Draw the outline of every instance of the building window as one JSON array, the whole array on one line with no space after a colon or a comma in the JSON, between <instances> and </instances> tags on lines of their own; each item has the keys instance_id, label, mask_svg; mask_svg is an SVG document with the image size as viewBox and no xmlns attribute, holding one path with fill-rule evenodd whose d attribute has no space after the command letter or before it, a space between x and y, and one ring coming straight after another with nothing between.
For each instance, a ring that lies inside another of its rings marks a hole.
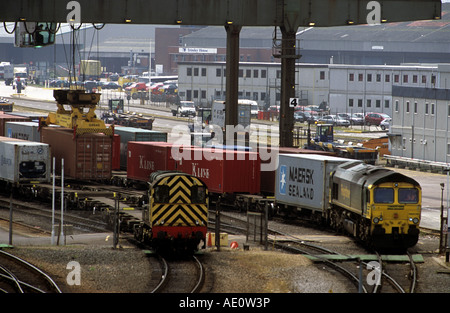
<instances>
[{"instance_id":1,"label":"building window","mask_svg":"<svg viewBox=\"0 0 450 313\"><path fill-rule=\"evenodd\" d=\"M261 92L261 99L262 101L266 100L266 93L265 92Z\"/></svg>"},{"instance_id":2,"label":"building window","mask_svg":"<svg viewBox=\"0 0 450 313\"><path fill-rule=\"evenodd\" d=\"M448 116L450 116L450 104L448 104Z\"/></svg>"},{"instance_id":3,"label":"building window","mask_svg":"<svg viewBox=\"0 0 450 313\"><path fill-rule=\"evenodd\" d=\"M325 71L320 71L320 80L325 80Z\"/></svg>"},{"instance_id":4,"label":"building window","mask_svg":"<svg viewBox=\"0 0 450 313\"><path fill-rule=\"evenodd\" d=\"M422 83L425 84L426 84L427 79L426 75L422 75Z\"/></svg>"},{"instance_id":5,"label":"building window","mask_svg":"<svg viewBox=\"0 0 450 313\"><path fill-rule=\"evenodd\" d=\"M408 100L406 103L406 113L409 113L410 109L410 106L409 108L410 103Z\"/></svg>"},{"instance_id":6,"label":"building window","mask_svg":"<svg viewBox=\"0 0 450 313\"><path fill-rule=\"evenodd\" d=\"M194 98L197 99L198 99L199 95L199 94L198 90L194 90Z\"/></svg>"},{"instance_id":7,"label":"building window","mask_svg":"<svg viewBox=\"0 0 450 313\"><path fill-rule=\"evenodd\" d=\"M251 78L251 69L247 69L246 72L246 78Z\"/></svg>"},{"instance_id":8,"label":"building window","mask_svg":"<svg viewBox=\"0 0 450 313\"><path fill-rule=\"evenodd\" d=\"M399 102L397 99L395 102L395 111L398 112L399 110Z\"/></svg>"},{"instance_id":9,"label":"building window","mask_svg":"<svg viewBox=\"0 0 450 313\"><path fill-rule=\"evenodd\" d=\"M194 68L194 76L199 76L199 68Z\"/></svg>"},{"instance_id":10,"label":"building window","mask_svg":"<svg viewBox=\"0 0 450 313\"><path fill-rule=\"evenodd\" d=\"M358 107L362 107L363 101L362 99L358 99Z\"/></svg>"},{"instance_id":11,"label":"building window","mask_svg":"<svg viewBox=\"0 0 450 313\"><path fill-rule=\"evenodd\" d=\"M413 83L418 83L418 76L417 75L413 75Z\"/></svg>"},{"instance_id":12,"label":"building window","mask_svg":"<svg viewBox=\"0 0 450 313\"><path fill-rule=\"evenodd\" d=\"M354 81L354 75L355 74L351 73L349 75L349 81Z\"/></svg>"},{"instance_id":13,"label":"building window","mask_svg":"<svg viewBox=\"0 0 450 313\"><path fill-rule=\"evenodd\" d=\"M390 101L389 100L385 100L385 108L389 108L390 104Z\"/></svg>"},{"instance_id":14,"label":"building window","mask_svg":"<svg viewBox=\"0 0 450 313\"><path fill-rule=\"evenodd\" d=\"M403 75L403 83L408 83L408 75Z\"/></svg>"},{"instance_id":15,"label":"building window","mask_svg":"<svg viewBox=\"0 0 450 313\"><path fill-rule=\"evenodd\" d=\"M255 69L253 72L253 76L254 78L258 78L259 74L258 76L259 72L259 70Z\"/></svg>"},{"instance_id":16,"label":"building window","mask_svg":"<svg viewBox=\"0 0 450 313\"><path fill-rule=\"evenodd\" d=\"M202 68L201 71L201 76L205 77L207 72L207 69L206 68Z\"/></svg>"},{"instance_id":17,"label":"building window","mask_svg":"<svg viewBox=\"0 0 450 313\"><path fill-rule=\"evenodd\" d=\"M425 114L428 115L429 113L429 103L425 103Z\"/></svg>"},{"instance_id":18,"label":"building window","mask_svg":"<svg viewBox=\"0 0 450 313\"><path fill-rule=\"evenodd\" d=\"M222 73L222 72L221 68L216 68L216 77L221 77Z\"/></svg>"},{"instance_id":19,"label":"building window","mask_svg":"<svg viewBox=\"0 0 450 313\"><path fill-rule=\"evenodd\" d=\"M397 74L395 75L394 76L394 82L397 83L399 82L399 75Z\"/></svg>"},{"instance_id":20,"label":"building window","mask_svg":"<svg viewBox=\"0 0 450 313\"><path fill-rule=\"evenodd\" d=\"M434 85L436 84L436 77L437 76L433 75L431 77L431 84Z\"/></svg>"},{"instance_id":21,"label":"building window","mask_svg":"<svg viewBox=\"0 0 450 313\"><path fill-rule=\"evenodd\" d=\"M450 145L448 142L447 147L447 154L450 154Z\"/></svg>"},{"instance_id":22,"label":"building window","mask_svg":"<svg viewBox=\"0 0 450 313\"><path fill-rule=\"evenodd\" d=\"M239 73L238 76L242 78L243 76L243 69L239 69Z\"/></svg>"},{"instance_id":23,"label":"building window","mask_svg":"<svg viewBox=\"0 0 450 313\"><path fill-rule=\"evenodd\" d=\"M359 73L361 74L358 74L358 81L362 82L363 80L363 74Z\"/></svg>"},{"instance_id":24,"label":"building window","mask_svg":"<svg viewBox=\"0 0 450 313\"><path fill-rule=\"evenodd\" d=\"M372 81L372 74L367 74L367 81L370 82Z\"/></svg>"},{"instance_id":25,"label":"building window","mask_svg":"<svg viewBox=\"0 0 450 313\"><path fill-rule=\"evenodd\" d=\"M353 107L354 103L354 99L349 99L349 107Z\"/></svg>"},{"instance_id":26,"label":"building window","mask_svg":"<svg viewBox=\"0 0 450 313\"><path fill-rule=\"evenodd\" d=\"M390 76L391 75L387 74L385 76L385 82L389 83L390 81Z\"/></svg>"},{"instance_id":27,"label":"building window","mask_svg":"<svg viewBox=\"0 0 450 313\"><path fill-rule=\"evenodd\" d=\"M416 102L414 102L414 113L417 114L418 110L418 103Z\"/></svg>"},{"instance_id":28,"label":"building window","mask_svg":"<svg viewBox=\"0 0 450 313\"><path fill-rule=\"evenodd\" d=\"M186 74L188 76L192 76L192 68L189 68L188 66Z\"/></svg>"},{"instance_id":29,"label":"building window","mask_svg":"<svg viewBox=\"0 0 450 313\"><path fill-rule=\"evenodd\" d=\"M206 99L206 90L202 90L201 93L201 97L202 99Z\"/></svg>"},{"instance_id":30,"label":"building window","mask_svg":"<svg viewBox=\"0 0 450 313\"><path fill-rule=\"evenodd\" d=\"M282 77L281 73L282 75L281 70L277 70L276 74L276 78L281 78Z\"/></svg>"},{"instance_id":31,"label":"building window","mask_svg":"<svg viewBox=\"0 0 450 313\"><path fill-rule=\"evenodd\" d=\"M381 106L381 101L382 100L378 99L376 101L376 108L380 108Z\"/></svg>"},{"instance_id":32,"label":"building window","mask_svg":"<svg viewBox=\"0 0 450 313\"><path fill-rule=\"evenodd\" d=\"M434 115L435 113L435 105L433 102L431 105L431 115Z\"/></svg>"},{"instance_id":33,"label":"building window","mask_svg":"<svg viewBox=\"0 0 450 313\"><path fill-rule=\"evenodd\" d=\"M377 82L381 82L381 74L377 74L376 76L376 80Z\"/></svg>"},{"instance_id":34,"label":"building window","mask_svg":"<svg viewBox=\"0 0 450 313\"><path fill-rule=\"evenodd\" d=\"M258 101L258 92L253 92L253 99L254 101Z\"/></svg>"},{"instance_id":35,"label":"building window","mask_svg":"<svg viewBox=\"0 0 450 313\"><path fill-rule=\"evenodd\" d=\"M366 107L369 108L371 107L371 99L367 99L366 102Z\"/></svg>"},{"instance_id":36,"label":"building window","mask_svg":"<svg viewBox=\"0 0 450 313\"><path fill-rule=\"evenodd\" d=\"M261 70L261 78L266 78L267 76L267 70Z\"/></svg>"}]
</instances>

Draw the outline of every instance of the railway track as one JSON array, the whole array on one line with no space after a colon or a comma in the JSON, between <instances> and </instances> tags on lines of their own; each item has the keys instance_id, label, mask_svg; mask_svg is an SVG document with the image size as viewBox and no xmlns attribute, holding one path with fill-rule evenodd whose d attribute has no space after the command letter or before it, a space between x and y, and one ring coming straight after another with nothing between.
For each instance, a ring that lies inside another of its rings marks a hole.
<instances>
[{"instance_id":1,"label":"railway track","mask_svg":"<svg viewBox=\"0 0 450 313\"><path fill-rule=\"evenodd\" d=\"M335 251L307 241L298 239L297 237L285 232L269 227L268 232L279 240L270 240L269 244L274 247L293 253L305 255L343 275L355 286L357 291L363 293L415 293L417 282L417 268L412 254L408 252L407 256L408 262L398 261L400 262L385 261L382 256L377 254L378 260L370 262ZM252 225L246 225L247 221L235 213L230 214L228 212L221 215L221 228L233 233L239 234L245 234ZM335 255L335 259L323 256Z\"/></svg>"},{"instance_id":2,"label":"railway track","mask_svg":"<svg viewBox=\"0 0 450 313\"><path fill-rule=\"evenodd\" d=\"M7 293L13 292L18 293L61 293L60 289L50 276L35 266L20 258L4 251L0 250L0 292Z\"/></svg>"},{"instance_id":3,"label":"railway track","mask_svg":"<svg viewBox=\"0 0 450 313\"><path fill-rule=\"evenodd\" d=\"M188 260L173 260L167 261L164 257L158 256L161 267L161 277L159 282L156 287L152 291L152 293L197 293L201 291L205 280L205 270L203 265L199 259L195 256L190 257Z\"/></svg>"}]
</instances>

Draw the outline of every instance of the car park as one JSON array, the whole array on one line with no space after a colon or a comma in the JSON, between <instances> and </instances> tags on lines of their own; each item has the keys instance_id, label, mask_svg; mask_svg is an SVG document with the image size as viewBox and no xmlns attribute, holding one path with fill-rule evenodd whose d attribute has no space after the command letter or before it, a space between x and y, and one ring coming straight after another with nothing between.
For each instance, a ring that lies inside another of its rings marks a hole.
<instances>
[{"instance_id":1,"label":"car park","mask_svg":"<svg viewBox=\"0 0 450 313\"><path fill-rule=\"evenodd\" d=\"M308 112L296 111L298 112L294 112L294 120L297 122L307 122L310 124L314 124L317 119L316 116Z\"/></svg>"}]
</instances>

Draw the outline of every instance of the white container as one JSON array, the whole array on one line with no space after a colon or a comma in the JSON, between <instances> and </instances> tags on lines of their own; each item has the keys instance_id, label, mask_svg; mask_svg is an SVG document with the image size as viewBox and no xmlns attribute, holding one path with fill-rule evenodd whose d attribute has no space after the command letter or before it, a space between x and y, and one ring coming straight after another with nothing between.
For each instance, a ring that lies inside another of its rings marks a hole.
<instances>
[{"instance_id":1,"label":"white container","mask_svg":"<svg viewBox=\"0 0 450 313\"><path fill-rule=\"evenodd\" d=\"M5 137L0 137L0 179L6 181L13 183L37 183L50 182L50 172L51 166L49 145L45 144Z\"/></svg>"},{"instance_id":2,"label":"white container","mask_svg":"<svg viewBox=\"0 0 450 313\"><path fill-rule=\"evenodd\" d=\"M39 122L6 122L5 127L5 135L6 137L19 139L37 142L40 142L39 126Z\"/></svg>"},{"instance_id":3,"label":"white container","mask_svg":"<svg viewBox=\"0 0 450 313\"><path fill-rule=\"evenodd\" d=\"M336 157L317 155L285 154L279 154L279 165L276 172L275 191L275 197L277 202L283 204L322 212L327 208L329 200L330 174L339 165L348 162L352 162L361 163L362 161Z\"/></svg>"}]
</instances>

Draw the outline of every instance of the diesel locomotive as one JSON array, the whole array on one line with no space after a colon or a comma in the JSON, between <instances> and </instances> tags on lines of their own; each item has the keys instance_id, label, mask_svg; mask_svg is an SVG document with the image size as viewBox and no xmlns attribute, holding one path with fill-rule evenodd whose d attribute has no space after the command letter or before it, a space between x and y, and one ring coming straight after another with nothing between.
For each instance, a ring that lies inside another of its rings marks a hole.
<instances>
[{"instance_id":1,"label":"diesel locomotive","mask_svg":"<svg viewBox=\"0 0 450 313\"><path fill-rule=\"evenodd\" d=\"M174 171L160 171L150 174L150 180L149 197L150 201L149 206L145 207L142 214L142 222L135 229L135 238L150 245L156 251L160 253L184 252L196 252L203 244L203 249L206 244L207 220L209 202L207 186L198 178L188 174Z\"/></svg>"},{"instance_id":2,"label":"diesel locomotive","mask_svg":"<svg viewBox=\"0 0 450 313\"><path fill-rule=\"evenodd\" d=\"M412 247L417 243L419 235L419 227L421 212L421 187L417 181L400 173L384 168L361 163L350 163L339 165L331 175L330 206L328 217L330 224L337 229L344 229L355 237L375 247L386 248Z\"/></svg>"}]
</instances>

